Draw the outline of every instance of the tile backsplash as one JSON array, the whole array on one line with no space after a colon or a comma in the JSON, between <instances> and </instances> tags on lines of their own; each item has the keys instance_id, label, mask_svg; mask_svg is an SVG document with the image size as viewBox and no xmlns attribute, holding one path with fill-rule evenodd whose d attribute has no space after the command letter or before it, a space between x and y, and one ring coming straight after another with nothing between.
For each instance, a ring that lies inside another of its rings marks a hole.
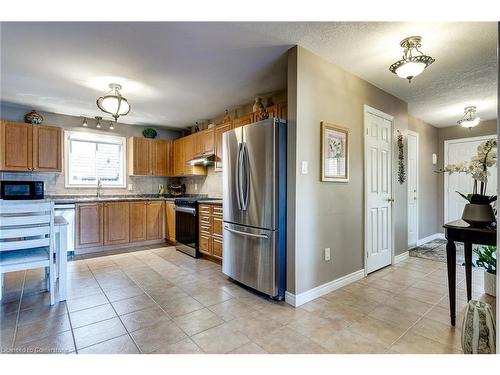
<instances>
[{"instance_id":1,"label":"tile backsplash","mask_svg":"<svg viewBox=\"0 0 500 375\"><path fill-rule=\"evenodd\" d=\"M222 172L215 172L213 165L212 167L208 167L207 176L193 176L181 178L181 183L184 183L186 186L186 193L191 194L206 194L212 198L222 198Z\"/></svg>"},{"instance_id":2,"label":"tile backsplash","mask_svg":"<svg viewBox=\"0 0 500 375\"><path fill-rule=\"evenodd\" d=\"M44 181L45 195L61 195L65 194L74 195L86 195L96 193L96 187L84 188L65 188L64 174L60 173L34 173L4 172L0 172L0 180L40 181ZM169 183L177 183L178 179L174 178L142 176L127 176L127 186L132 183L132 192L125 188L103 188L103 195L122 194L154 194L159 192L159 184L163 184L166 188Z\"/></svg>"}]
</instances>

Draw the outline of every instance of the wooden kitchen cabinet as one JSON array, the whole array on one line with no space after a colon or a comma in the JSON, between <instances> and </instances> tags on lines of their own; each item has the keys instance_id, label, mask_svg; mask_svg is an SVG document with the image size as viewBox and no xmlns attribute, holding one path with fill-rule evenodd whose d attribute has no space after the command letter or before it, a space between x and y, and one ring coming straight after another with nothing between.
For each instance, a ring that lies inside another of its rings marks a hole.
<instances>
[{"instance_id":1,"label":"wooden kitchen cabinet","mask_svg":"<svg viewBox=\"0 0 500 375\"><path fill-rule=\"evenodd\" d=\"M217 125L214 131L214 146L215 162L214 171L222 171L223 153L223 148L222 150L223 142L223 134L228 131L232 129L233 125L231 121Z\"/></svg>"},{"instance_id":2,"label":"wooden kitchen cabinet","mask_svg":"<svg viewBox=\"0 0 500 375\"><path fill-rule=\"evenodd\" d=\"M165 204L165 220L166 224L165 229L165 238L170 242L174 244L176 243L175 230L176 217L175 216L175 202L173 201L166 201Z\"/></svg>"},{"instance_id":3,"label":"wooden kitchen cabinet","mask_svg":"<svg viewBox=\"0 0 500 375\"><path fill-rule=\"evenodd\" d=\"M129 214L130 210L129 202L113 202L109 203L104 203L104 245L122 244L130 242L129 231L129 226L130 218Z\"/></svg>"},{"instance_id":4,"label":"wooden kitchen cabinet","mask_svg":"<svg viewBox=\"0 0 500 375\"><path fill-rule=\"evenodd\" d=\"M146 215L147 229L146 236L147 240L156 240L164 238L164 201L148 201L146 207Z\"/></svg>"},{"instance_id":5,"label":"wooden kitchen cabinet","mask_svg":"<svg viewBox=\"0 0 500 375\"><path fill-rule=\"evenodd\" d=\"M171 159L169 156L169 152L171 141L163 140L155 140L151 143L153 148L152 152L153 156L152 160L153 166L153 175L158 176L165 176L165 177L169 175L169 163L171 163Z\"/></svg>"},{"instance_id":6,"label":"wooden kitchen cabinet","mask_svg":"<svg viewBox=\"0 0 500 375\"><path fill-rule=\"evenodd\" d=\"M283 102L278 104L277 113L277 117L281 119L287 120L288 119L287 112L287 102Z\"/></svg>"},{"instance_id":7,"label":"wooden kitchen cabinet","mask_svg":"<svg viewBox=\"0 0 500 375\"><path fill-rule=\"evenodd\" d=\"M147 240L147 201L139 201L137 202L130 202L129 221L129 233L130 242L139 242Z\"/></svg>"},{"instance_id":8,"label":"wooden kitchen cabinet","mask_svg":"<svg viewBox=\"0 0 500 375\"><path fill-rule=\"evenodd\" d=\"M196 166L190 165L187 161L195 157L195 148L196 133L188 136L177 139L173 142L173 150L174 158L173 169L173 176L205 175L207 174L206 167L202 166Z\"/></svg>"},{"instance_id":9,"label":"wooden kitchen cabinet","mask_svg":"<svg viewBox=\"0 0 500 375\"><path fill-rule=\"evenodd\" d=\"M201 253L220 260L222 259L222 205L206 204L199 204L199 250Z\"/></svg>"},{"instance_id":10,"label":"wooden kitchen cabinet","mask_svg":"<svg viewBox=\"0 0 500 375\"><path fill-rule=\"evenodd\" d=\"M128 157L129 175L139 176L142 175L153 175L153 168L152 164L153 156L152 154L153 150L151 140L146 138L136 137L128 137Z\"/></svg>"},{"instance_id":11,"label":"wooden kitchen cabinet","mask_svg":"<svg viewBox=\"0 0 500 375\"><path fill-rule=\"evenodd\" d=\"M197 155L203 155L210 154L214 152L214 130L212 127L211 129L207 129L197 133L197 137L195 141L197 142Z\"/></svg>"},{"instance_id":12,"label":"wooden kitchen cabinet","mask_svg":"<svg viewBox=\"0 0 500 375\"><path fill-rule=\"evenodd\" d=\"M250 114L239 117L233 120L233 128L235 128L250 124L254 122L254 115L255 114L251 113Z\"/></svg>"},{"instance_id":13,"label":"wooden kitchen cabinet","mask_svg":"<svg viewBox=\"0 0 500 375\"><path fill-rule=\"evenodd\" d=\"M98 247L103 245L103 203L86 203L84 204L76 204L76 249L79 249L93 247Z\"/></svg>"},{"instance_id":14,"label":"wooden kitchen cabinet","mask_svg":"<svg viewBox=\"0 0 500 375\"><path fill-rule=\"evenodd\" d=\"M41 125L33 125L29 124L5 121L0 121L0 170L7 171L26 171L49 172L62 172L62 132L60 128L51 126Z\"/></svg>"}]
</instances>

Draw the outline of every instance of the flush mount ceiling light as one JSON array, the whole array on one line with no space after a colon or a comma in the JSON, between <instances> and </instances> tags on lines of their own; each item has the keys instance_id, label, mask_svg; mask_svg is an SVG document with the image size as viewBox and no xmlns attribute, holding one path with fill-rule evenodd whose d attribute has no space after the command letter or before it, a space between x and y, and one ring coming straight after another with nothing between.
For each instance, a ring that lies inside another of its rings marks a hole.
<instances>
[{"instance_id":1,"label":"flush mount ceiling light","mask_svg":"<svg viewBox=\"0 0 500 375\"><path fill-rule=\"evenodd\" d=\"M104 112L112 115L116 122L119 116L123 116L128 114L130 110L130 106L128 103L127 99L122 96L119 91L122 89L122 86L118 84L113 83L108 86L112 89L107 94L97 99L96 103L99 109Z\"/></svg>"},{"instance_id":2,"label":"flush mount ceiling light","mask_svg":"<svg viewBox=\"0 0 500 375\"><path fill-rule=\"evenodd\" d=\"M389 70L400 77L406 79L411 83L412 79L420 74L430 65L436 60L422 53L419 49L421 46L421 36L411 36L401 41L400 45L404 50L403 58L390 66Z\"/></svg>"},{"instance_id":3,"label":"flush mount ceiling light","mask_svg":"<svg viewBox=\"0 0 500 375\"><path fill-rule=\"evenodd\" d=\"M480 117L476 117L476 106L469 106L464 109L464 113L463 117L459 120L456 122L461 126L467 128L471 128L476 126L478 125L480 121Z\"/></svg>"}]
</instances>

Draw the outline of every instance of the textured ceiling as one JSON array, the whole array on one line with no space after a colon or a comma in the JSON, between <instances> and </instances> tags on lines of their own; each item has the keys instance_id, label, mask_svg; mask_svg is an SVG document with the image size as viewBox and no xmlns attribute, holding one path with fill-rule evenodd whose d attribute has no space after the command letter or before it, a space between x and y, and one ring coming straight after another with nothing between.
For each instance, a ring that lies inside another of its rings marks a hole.
<instances>
[{"instance_id":1,"label":"textured ceiling","mask_svg":"<svg viewBox=\"0 0 500 375\"><path fill-rule=\"evenodd\" d=\"M283 88L286 84L286 50L297 43L386 91L408 102L410 113L436 126L453 126L467 105L476 105L482 119L496 119L496 84L497 72L496 49L497 34L495 23L364 23L348 22L310 23L270 23L1 23L1 97L3 101L31 106L41 110L92 117L100 113L95 106L96 97L107 91L107 84L112 80L124 83L124 92L132 106L131 113L119 121L129 123L176 127L187 126L198 120L214 117L227 108L251 101L253 96ZM402 55L399 41L409 35L422 35L424 52L435 58L436 62L410 84L389 72L387 67Z\"/></svg>"}]
</instances>

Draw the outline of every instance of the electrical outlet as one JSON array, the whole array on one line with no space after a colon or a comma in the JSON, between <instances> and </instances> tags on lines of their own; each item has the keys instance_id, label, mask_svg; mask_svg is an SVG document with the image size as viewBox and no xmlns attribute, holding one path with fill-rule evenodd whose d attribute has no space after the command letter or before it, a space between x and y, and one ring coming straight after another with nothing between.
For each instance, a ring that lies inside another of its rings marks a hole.
<instances>
[{"instance_id":1,"label":"electrical outlet","mask_svg":"<svg viewBox=\"0 0 500 375\"><path fill-rule=\"evenodd\" d=\"M199 184L195 183L195 190L198 190L198 185Z\"/></svg>"},{"instance_id":2,"label":"electrical outlet","mask_svg":"<svg viewBox=\"0 0 500 375\"><path fill-rule=\"evenodd\" d=\"M325 260L325 261L329 261L331 259L330 254L330 248L325 248L324 256Z\"/></svg>"},{"instance_id":3,"label":"electrical outlet","mask_svg":"<svg viewBox=\"0 0 500 375\"><path fill-rule=\"evenodd\" d=\"M128 191L132 191L133 189L133 184L128 184Z\"/></svg>"}]
</instances>

